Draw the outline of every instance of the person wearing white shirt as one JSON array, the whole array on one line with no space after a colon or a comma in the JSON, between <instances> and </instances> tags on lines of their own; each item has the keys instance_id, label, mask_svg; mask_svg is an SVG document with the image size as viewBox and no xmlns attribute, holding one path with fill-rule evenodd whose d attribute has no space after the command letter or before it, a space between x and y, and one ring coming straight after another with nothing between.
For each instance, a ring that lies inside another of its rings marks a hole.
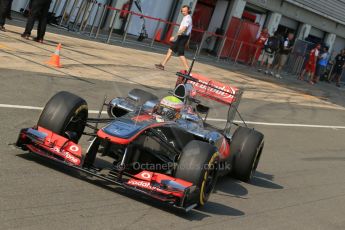
<instances>
[{"instance_id":1,"label":"person wearing white shirt","mask_svg":"<svg viewBox=\"0 0 345 230\"><path fill-rule=\"evenodd\" d=\"M156 68L163 70L167 62L168 62L172 55L174 53L178 55L182 64L184 69L188 71L189 67L187 61L184 55L185 47L189 39L190 35L192 31L192 18L190 14L190 8L187 4L181 7L181 12L184 17L181 23L178 31L176 35L171 37L169 41L173 42L172 46L169 49L163 61L159 64L155 64Z\"/></svg>"}]
</instances>

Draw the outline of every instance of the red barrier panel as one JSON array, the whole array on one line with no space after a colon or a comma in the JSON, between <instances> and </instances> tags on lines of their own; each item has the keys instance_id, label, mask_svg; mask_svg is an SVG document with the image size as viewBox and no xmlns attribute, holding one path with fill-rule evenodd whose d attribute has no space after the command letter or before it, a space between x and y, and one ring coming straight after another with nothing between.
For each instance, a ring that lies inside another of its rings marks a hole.
<instances>
[{"instance_id":1,"label":"red barrier panel","mask_svg":"<svg viewBox=\"0 0 345 230\"><path fill-rule=\"evenodd\" d=\"M203 45L205 45L203 40L205 34L205 41L208 36L214 37L217 39L225 40L224 46L221 52L221 57L229 58L233 60L248 63L252 63L256 60L260 53L260 49L254 44L257 33L259 29L259 25L249 22L243 21L237 18L232 18L229 26L225 36L220 35L197 28L192 28L191 42ZM167 44L171 44L170 39L176 26L179 26L179 24L167 21L160 18L156 18L151 16L145 15L132 11L119 9L111 6L106 6L104 7L112 11L117 11L123 14L131 14L131 15L144 18L148 20L152 20L157 21L167 28L157 27L154 34L153 34L151 46L152 46L154 41L161 42Z\"/></svg>"},{"instance_id":2,"label":"red barrier panel","mask_svg":"<svg viewBox=\"0 0 345 230\"><path fill-rule=\"evenodd\" d=\"M255 44L254 44L257 33L259 29L259 25L249 22L243 21L237 18L233 17L230 23L229 28L226 34L227 39L221 52L221 57L225 57L230 58L234 60L243 62L247 63L251 63L256 52L257 48Z\"/></svg>"}]
</instances>

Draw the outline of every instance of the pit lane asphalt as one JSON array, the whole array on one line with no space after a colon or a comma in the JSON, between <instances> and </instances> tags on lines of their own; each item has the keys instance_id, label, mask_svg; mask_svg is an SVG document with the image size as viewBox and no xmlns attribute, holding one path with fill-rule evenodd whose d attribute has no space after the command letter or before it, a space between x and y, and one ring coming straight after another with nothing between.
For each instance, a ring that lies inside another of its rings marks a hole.
<instances>
[{"instance_id":1,"label":"pit lane asphalt","mask_svg":"<svg viewBox=\"0 0 345 230\"><path fill-rule=\"evenodd\" d=\"M345 225L345 185L344 172L345 154L344 147L345 129L269 126L251 125L265 134L265 149L252 185L228 178L221 178L208 204L200 210L194 210L186 214L169 208L117 188L108 188L106 184L92 180L83 180L73 171L21 151L8 144L15 142L20 129L34 125L37 121L40 111L11 108L0 108L0 229L229 229L344 229ZM133 87L146 89L160 96L166 95L167 87L129 82L104 79L87 78L42 71L45 67L25 61L30 69L6 68L4 62L0 63L1 67L0 104L24 105L42 107L53 94L61 90L71 91L85 98L88 102L90 109L97 110L105 94L111 97L124 95ZM344 126L344 111L338 106L332 108L285 101L264 100L244 97L240 106L240 111L247 120L272 123L290 123ZM5 49L2 57L13 58L24 54ZM222 108L218 108L217 112L213 112L212 118L224 118ZM146 72L139 66L133 68L138 72ZM170 78L171 73L159 73ZM82 142L84 147L87 143L84 138ZM213 68L204 66L205 71ZM338 98L329 98L331 102ZM20 41L13 41L16 45Z\"/></svg>"}]
</instances>

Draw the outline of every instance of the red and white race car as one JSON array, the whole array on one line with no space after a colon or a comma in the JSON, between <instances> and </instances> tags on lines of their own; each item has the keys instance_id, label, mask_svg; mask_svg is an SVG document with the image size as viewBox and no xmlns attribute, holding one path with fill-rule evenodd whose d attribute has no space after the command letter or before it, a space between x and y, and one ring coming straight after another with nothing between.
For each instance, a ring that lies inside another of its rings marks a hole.
<instances>
[{"instance_id":1,"label":"red and white race car","mask_svg":"<svg viewBox=\"0 0 345 230\"><path fill-rule=\"evenodd\" d=\"M37 125L21 130L16 144L20 148L63 164L90 175L154 198L160 201L188 211L207 202L219 176L229 174L243 181L249 181L257 168L264 144L264 135L256 130L240 126L232 133L232 126L242 94L240 89L207 78L201 75L179 72L175 88L169 96L159 99L151 93L138 89L131 90L127 97L118 97L103 105L97 118L88 118L88 107L85 100L69 92L59 92L49 100L40 116ZM208 107L201 103L201 99L210 99L228 106L227 121L224 129L220 130L207 124ZM78 142L82 135L88 135L93 138L84 155ZM101 118L101 112L106 104L109 118ZM94 132L85 132L86 127ZM101 123L103 127L98 128Z\"/></svg>"}]
</instances>

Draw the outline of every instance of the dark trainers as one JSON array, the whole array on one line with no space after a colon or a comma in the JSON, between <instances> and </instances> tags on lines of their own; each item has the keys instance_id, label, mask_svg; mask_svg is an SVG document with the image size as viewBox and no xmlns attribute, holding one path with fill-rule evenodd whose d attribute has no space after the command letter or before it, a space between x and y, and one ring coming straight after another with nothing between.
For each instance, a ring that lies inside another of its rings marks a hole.
<instances>
[{"instance_id":1,"label":"dark trainers","mask_svg":"<svg viewBox=\"0 0 345 230\"><path fill-rule=\"evenodd\" d=\"M157 69L164 70L164 66L161 64L155 64L155 66Z\"/></svg>"},{"instance_id":2,"label":"dark trainers","mask_svg":"<svg viewBox=\"0 0 345 230\"><path fill-rule=\"evenodd\" d=\"M25 39L29 39L30 35L25 33L24 33L20 35L22 36L21 37Z\"/></svg>"},{"instance_id":3,"label":"dark trainers","mask_svg":"<svg viewBox=\"0 0 345 230\"><path fill-rule=\"evenodd\" d=\"M41 43L43 43L43 39L37 38L38 37L34 38L34 41Z\"/></svg>"},{"instance_id":4,"label":"dark trainers","mask_svg":"<svg viewBox=\"0 0 345 230\"><path fill-rule=\"evenodd\" d=\"M0 26L0 30L4 32L6 32L7 31L4 26Z\"/></svg>"}]
</instances>

